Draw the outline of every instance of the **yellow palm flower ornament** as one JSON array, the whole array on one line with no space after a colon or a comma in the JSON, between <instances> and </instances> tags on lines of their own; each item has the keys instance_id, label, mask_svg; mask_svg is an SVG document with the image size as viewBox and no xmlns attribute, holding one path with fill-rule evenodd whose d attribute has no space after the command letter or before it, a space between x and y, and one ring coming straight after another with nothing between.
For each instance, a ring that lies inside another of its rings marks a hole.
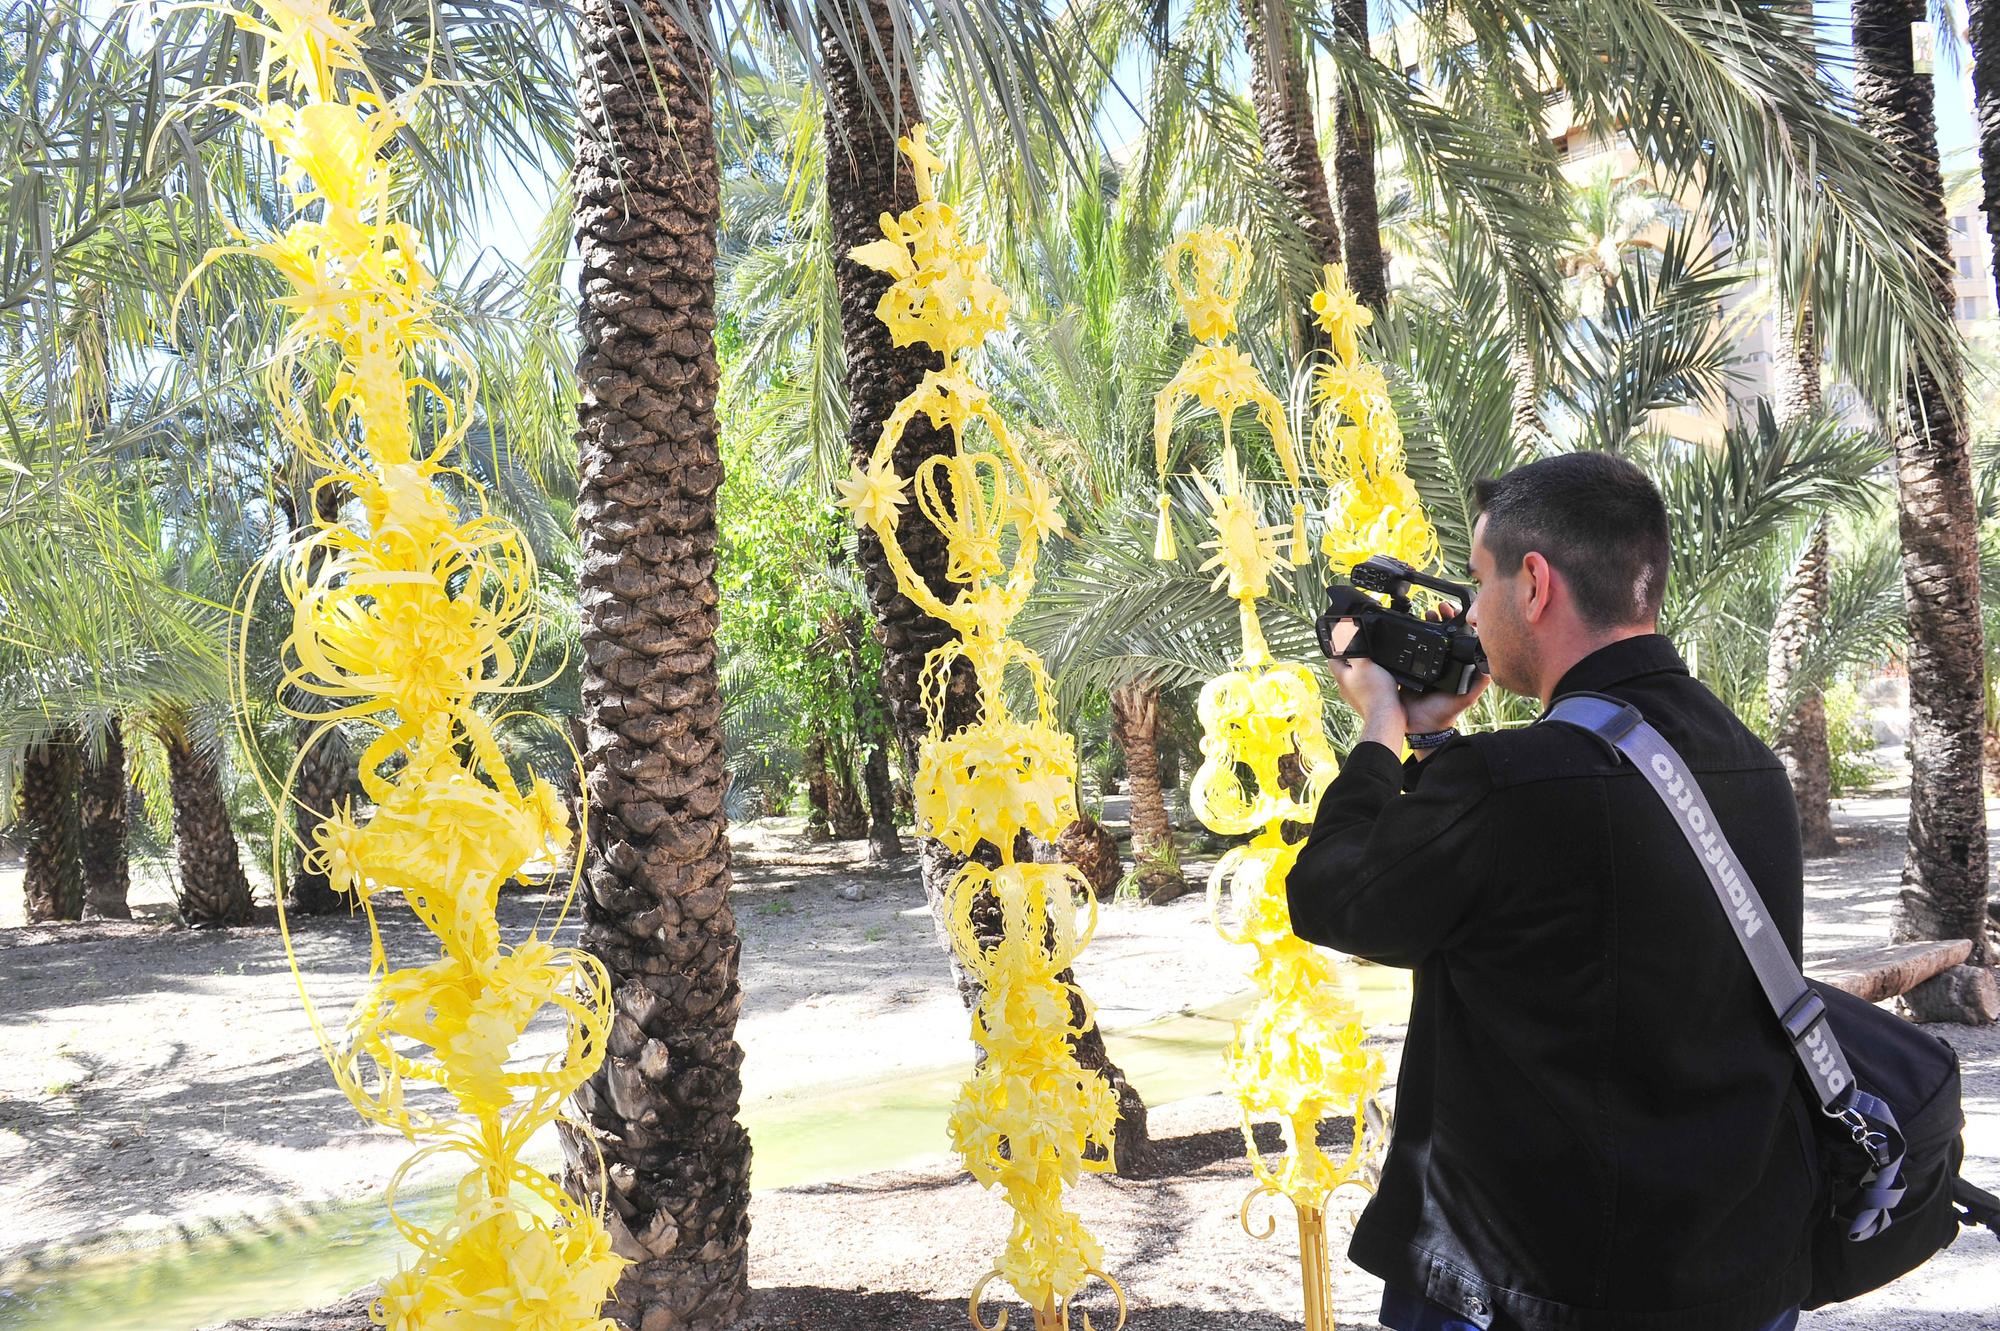
<instances>
[{"instance_id":1,"label":"yellow palm flower ornament","mask_svg":"<svg viewBox=\"0 0 2000 1331\"><path fill-rule=\"evenodd\" d=\"M913 164L919 203L900 217L882 216L883 240L855 248L853 258L896 279L876 310L899 345L921 341L945 357L887 419L871 459L839 484L841 506L879 537L904 595L959 635L930 653L922 678L931 731L919 754L913 801L920 830L962 857L988 847L998 864L967 861L946 892L953 951L982 989L971 1030L984 1055L950 1115L950 1135L975 1179L1003 1190L1016 1218L996 1268L974 1286L968 1312L979 1331L999 1331L1007 1315L984 1323L980 1303L988 1283L1003 1278L1030 1307L1037 1331L1066 1328L1072 1296L1094 1275L1112 1288L1124 1324L1124 1292L1102 1269L1102 1247L1064 1203L1064 1191L1087 1170L1107 1170L1118 1105L1110 1085L1078 1065L1069 1042L1095 1019L1082 992L1058 979L1092 934L1096 905L1079 872L1069 865L1018 863L1013 849L1022 829L1051 840L1076 817L1075 741L1055 726L1043 667L1035 654L1005 634L1029 596L1041 541L1063 528L1050 486L1019 450L984 390L967 377L962 358L1003 325L1008 301L979 267L985 248L962 240L953 208L934 194L938 162L918 125L898 145ZM947 601L916 575L896 536L911 511L945 535L953 594ZM954 452L929 457L908 484L892 469L893 448L918 412L953 433ZM943 734L943 690L960 660L970 665L980 708L977 721L952 735ZM1029 686L1035 711L1017 718L1004 686L1010 673ZM975 905L1000 917L999 938L982 937L974 922ZM978 448L967 437L974 423L982 427ZM1090 912L1079 921L1079 894Z\"/></svg>"},{"instance_id":2,"label":"yellow palm flower ornament","mask_svg":"<svg viewBox=\"0 0 2000 1331\"><path fill-rule=\"evenodd\" d=\"M495 917L499 888L532 862L561 854L572 835L563 799L546 781L516 777L501 753L493 701L537 686L523 677L534 642L532 554L516 530L486 513L478 486L450 464L470 422L477 389L470 358L441 325L417 230L397 217L396 166L388 151L421 87L390 99L364 73L359 44L373 23L365 6L337 15L332 0L256 0L255 10L225 10L266 44L257 86L221 98L265 135L280 160L293 218L279 233L217 250L269 261L290 288L277 302L289 314L266 379L285 443L353 498L351 521L324 520L276 558L277 582L292 611L280 696L311 696L319 705L292 711L313 726L302 753L343 722L371 732L359 765L365 806L342 808L304 851L366 913L371 939L370 985L336 1035L323 1028L301 975L298 987L337 1084L366 1120L396 1128L420 1147L389 1185L390 1218L416 1251L372 1306L374 1323L401 1331L611 1331L598 1310L623 1267L600 1215L521 1161L523 1149L602 1059L609 1022L606 972L592 956L551 944L557 925L508 943ZM455 1159L462 1167L450 1219L432 1229L396 1213L396 1186L420 1163ZM387 953L375 912L391 893L438 939L439 955L424 965L395 965ZM513 1056L525 1030L544 1013L557 1014L568 1036L560 1051L531 1059ZM247 627L266 577L248 586L237 673L238 701L247 701ZM331 367L331 389L317 402L299 396L310 367ZM273 800L287 829L296 762ZM442 1090L420 1106L409 1093L422 1085Z\"/></svg>"},{"instance_id":3,"label":"yellow palm flower ornament","mask_svg":"<svg viewBox=\"0 0 2000 1331\"><path fill-rule=\"evenodd\" d=\"M1330 491L1322 549L1337 574L1373 554L1389 554L1421 569L1435 565L1440 555L1438 541L1404 465L1401 433L1382 370L1360 358L1358 332L1372 323L1372 314L1347 288L1342 265L1325 265L1323 286L1311 301L1317 323L1328 335L1334 349L1331 362L1314 367L1312 395L1316 409L1312 443L1312 462Z\"/></svg>"},{"instance_id":4,"label":"yellow palm flower ornament","mask_svg":"<svg viewBox=\"0 0 2000 1331\"><path fill-rule=\"evenodd\" d=\"M1254 391L1199 399L1223 416L1225 442L1218 479L1198 477L1216 535L1206 568L1219 569L1216 587L1238 602L1242 649L1237 668L1206 681L1198 700L1202 761L1192 781L1191 805L1206 826L1225 835L1252 837L1224 854L1207 882L1211 914L1224 938L1254 947L1252 1011L1238 1023L1226 1060L1228 1080L1241 1110L1243 1136L1258 1182L1239 1214L1245 1229L1261 1238L1275 1233L1275 1220L1253 1229L1251 1208L1263 1196L1282 1196L1292 1201L1298 1224L1307 1331L1332 1331L1331 1272L1325 1229L1325 1206L1335 1188L1356 1182L1365 1158L1365 1110L1384 1077L1381 1055L1362 1048L1365 1032L1333 958L1295 937L1283 885L1300 847L1284 835L1285 823L1309 823L1338 765L1324 729L1321 694L1315 674L1305 666L1272 659L1255 604L1286 569L1278 529L1262 526L1228 438L1228 415L1239 403L1263 401ZM1314 301L1337 349L1356 347L1355 328L1370 316L1339 286ZM1229 233L1196 233L1167 254L1171 274L1187 252L1223 251L1235 267L1247 268L1247 255ZM1337 1159L1318 1145L1318 1124L1332 1114L1353 1120L1352 1145ZM1288 1147L1282 1161L1267 1160L1254 1143L1254 1123L1275 1117ZM1178 375L1162 395L1155 421L1171 425ZM1302 525L1295 505L1292 563L1306 558ZM1366 417L1380 426L1389 407L1384 383L1378 411ZM1290 439L1273 430L1283 460ZM1156 443L1163 470L1167 445ZM1286 468L1296 489L1295 461Z\"/></svg>"},{"instance_id":5,"label":"yellow palm flower ornament","mask_svg":"<svg viewBox=\"0 0 2000 1331\"><path fill-rule=\"evenodd\" d=\"M1225 454L1230 451L1232 420L1238 408L1249 405L1269 435L1294 495L1290 559L1295 564L1307 559L1301 467L1282 402L1267 387L1251 362L1226 340L1236 329L1235 309L1249 274L1252 253L1242 235L1233 229L1205 228L1189 233L1168 250L1164 259L1168 279L1193 335L1201 341L1156 398L1154 421L1155 462L1159 485L1155 558L1165 561L1176 557L1168 496L1165 489L1173 430L1181 411L1193 402L1221 419Z\"/></svg>"}]
</instances>

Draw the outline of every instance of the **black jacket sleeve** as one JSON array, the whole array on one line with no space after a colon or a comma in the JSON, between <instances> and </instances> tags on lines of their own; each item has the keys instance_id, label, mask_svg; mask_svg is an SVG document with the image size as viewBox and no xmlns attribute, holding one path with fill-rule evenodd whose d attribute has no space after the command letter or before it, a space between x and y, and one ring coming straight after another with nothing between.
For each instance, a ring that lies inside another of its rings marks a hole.
<instances>
[{"instance_id":1,"label":"black jacket sleeve","mask_svg":"<svg viewBox=\"0 0 2000 1331\"><path fill-rule=\"evenodd\" d=\"M1285 882L1292 926L1301 939L1389 965L1412 969L1466 924L1492 871L1498 827L1492 785L1482 756L1471 742L1459 738L1408 770L1386 746L1371 742L1356 745L1322 798L1311 832Z\"/></svg>"}]
</instances>

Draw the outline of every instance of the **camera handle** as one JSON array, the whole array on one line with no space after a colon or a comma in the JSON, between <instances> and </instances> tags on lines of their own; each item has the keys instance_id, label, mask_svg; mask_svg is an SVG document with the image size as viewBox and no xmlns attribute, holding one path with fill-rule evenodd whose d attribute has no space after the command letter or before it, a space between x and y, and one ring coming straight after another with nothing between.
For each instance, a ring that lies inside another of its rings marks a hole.
<instances>
[{"instance_id":1,"label":"camera handle","mask_svg":"<svg viewBox=\"0 0 2000 1331\"><path fill-rule=\"evenodd\" d=\"M1469 586L1424 572L1403 561L1387 555L1375 555L1355 565L1348 577L1353 586L1390 597L1390 609L1402 614L1412 614L1408 596L1412 587L1419 586L1435 591L1458 603L1461 617L1467 611L1473 598L1473 591Z\"/></svg>"}]
</instances>

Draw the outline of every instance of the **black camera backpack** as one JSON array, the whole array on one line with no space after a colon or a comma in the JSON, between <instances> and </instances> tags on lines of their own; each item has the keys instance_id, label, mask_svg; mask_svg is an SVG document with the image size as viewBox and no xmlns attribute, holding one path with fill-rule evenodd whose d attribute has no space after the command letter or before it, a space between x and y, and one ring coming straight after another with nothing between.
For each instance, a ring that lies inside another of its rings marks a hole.
<instances>
[{"instance_id":1,"label":"black camera backpack","mask_svg":"<svg viewBox=\"0 0 2000 1331\"><path fill-rule=\"evenodd\" d=\"M1776 931L1762 927L1769 916L1685 763L1633 706L1601 694L1570 694L1557 701L1544 718L1582 727L1632 763L1658 792L1698 858L1822 1109L1821 1153L1828 1207L1812 1231L1812 1288L1803 1306L1811 1308L1855 1297L1912 1270L1953 1241L1961 1224L2000 1227L2000 1200L1961 1179L1963 1117L1957 1056L1951 1048L1914 1025L1846 992L1804 978Z\"/></svg>"}]
</instances>

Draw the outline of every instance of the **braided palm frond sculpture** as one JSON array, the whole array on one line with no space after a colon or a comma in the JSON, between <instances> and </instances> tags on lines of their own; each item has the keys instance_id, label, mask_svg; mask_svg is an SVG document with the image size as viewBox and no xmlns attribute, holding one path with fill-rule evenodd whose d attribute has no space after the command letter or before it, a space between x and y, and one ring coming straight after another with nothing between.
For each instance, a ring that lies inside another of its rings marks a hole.
<instances>
[{"instance_id":1,"label":"braided palm frond sculpture","mask_svg":"<svg viewBox=\"0 0 2000 1331\"><path fill-rule=\"evenodd\" d=\"M1301 479L1275 398L1250 369L1241 382L1197 398L1222 417L1224 445L1216 479L1197 475L1215 534L1203 571L1216 570L1215 587L1238 602L1242 652L1236 668L1206 681L1198 700L1202 761L1192 781L1191 804L1205 825L1219 833L1253 838L1227 852L1209 875L1210 914L1224 938L1254 947L1252 1011L1239 1022L1225 1061L1258 1185L1245 1200L1240 1217L1247 1232L1269 1238L1276 1222L1252 1229L1251 1208L1261 1196L1283 1196L1293 1203L1298 1223L1306 1324L1310 1331L1331 1329L1331 1271L1325 1231L1325 1203L1335 1189L1355 1179L1364 1160L1365 1108L1384 1076L1381 1054L1362 1048L1365 1032L1333 959L1293 935L1283 886L1300 848L1283 834L1286 823L1309 822L1338 765L1324 730L1321 692L1312 669L1272 659L1256 605L1290 566L1307 558L1301 504L1296 501L1289 543L1282 528L1265 527L1246 487L1229 428L1229 416L1241 405L1254 403L1296 493ZM1234 326L1233 308L1242 288L1228 276L1248 271L1249 253L1241 238L1228 231L1195 231L1167 254L1170 275L1191 267L1194 282L1174 281L1193 331ZM1338 1159L1320 1148L1317 1126L1329 1115L1348 1115L1355 1124L1350 1148ZM1260 1118L1276 1118L1288 1149L1280 1161L1267 1160L1255 1143L1253 1125ZM1171 427L1178 374L1156 410L1156 424ZM1166 443L1155 445L1164 472Z\"/></svg>"},{"instance_id":2,"label":"braided palm frond sculpture","mask_svg":"<svg viewBox=\"0 0 2000 1331\"><path fill-rule=\"evenodd\" d=\"M420 1147L389 1185L390 1216L416 1255L384 1283L372 1320L397 1331L612 1331L598 1310L623 1267L601 1217L522 1161L523 1150L603 1057L609 1020L607 975L593 957L551 944L554 927L509 944L495 919L499 887L537 858L562 852L572 834L563 797L545 780L518 781L503 756L487 701L538 686L523 678L534 643L532 554L516 529L486 513L476 483L451 466L476 402L474 363L441 323L418 231L397 215L397 170L389 149L422 85L392 99L366 77L359 47L373 20L362 5L345 17L331 0L256 0L255 10L226 10L265 46L261 76L246 100L223 100L266 137L280 162L293 216L278 233L220 249L272 264L289 289L278 301L288 316L265 381L286 444L355 500L352 520L325 517L279 557L277 581L291 609L280 696L307 695L320 705L291 711L313 727L301 755L341 723L373 729L359 766L368 811L345 805L326 821L305 853L366 914L371 940L370 985L335 1039L321 1025L301 975L300 991L337 1084L365 1119L397 1129ZM395 1191L414 1166L446 1157L463 1163L448 1221L432 1229L396 1214ZM393 966L375 912L384 895L396 896L439 942L435 961ZM530 1022L553 1010L568 1032L560 1051L524 1063L513 1055ZM236 674L239 699L248 699L247 628L264 577L249 586ZM331 367L331 390L319 401L300 400L309 367ZM456 1113L413 1105L409 1089L439 1086ZM296 762L275 799L281 808L291 803Z\"/></svg>"},{"instance_id":3,"label":"braided palm frond sculpture","mask_svg":"<svg viewBox=\"0 0 2000 1331\"><path fill-rule=\"evenodd\" d=\"M855 249L853 258L896 279L877 308L897 344L924 343L945 357L890 414L869 463L839 483L842 506L879 537L903 594L959 634L928 657L922 679L931 732L921 746L913 793L919 828L957 855L969 857L984 846L997 851L996 867L968 859L947 889L949 932L955 955L981 988L971 1030L984 1055L950 1115L950 1135L975 1179L1003 1190L1016 1218L996 1268L974 1287L968 1308L975 1327L996 1331L1007 1321L982 1322L981 1299L989 1281L1004 1278L1030 1307L1037 1331L1067 1328L1070 1299L1093 1275L1112 1287L1124 1325L1124 1292L1101 1269L1102 1247L1064 1203L1064 1192L1084 1171L1108 1169L1117 1107L1112 1087L1077 1063L1071 1042L1093 1019L1087 999L1058 978L1090 938L1096 902L1074 866L1017 862L1014 847L1023 829L1051 841L1076 817L1075 741L1054 725L1046 675L1036 654L1005 635L1031 592L1040 544L1063 527L1049 484L1021 453L985 391L967 376L964 357L1004 324L1008 299L981 271L984 248L961 239L953 208L934 193L939 164L918 125L898 144L914 167L919 203L901 216L882 216L884 239ZM945 535L950 599L933 591L913 569L896 536L913 498L917 515ZM928 458L907 483L891 460L901 434L920 411L953 434L954 451ZM976 690L978 719L952 735L943 731L944 692L954 665L969 664ZM1035 710L1015 716L1005 688L1010 672L1026 680ZM998 903L999 938L982 937L974 921L976 903ZM1090 913L1079 923L1078 894Z\"/></svg>"},{"instance_id":4,"label":"braided palm frond sculpture","mask_svg":"<svg viewBox=\"0 0 2000 1331\"><path fill-rule=\"evenodd\" d=\"M1401 432L1383 371L1360 358L1359 331L1373 323L1373 313L1347 288L1342 265L1332 264L1323 269L1323 285L1311 300L1316 322L1332 343L1332 358L1312 370L1312 395L1315 406L1311 451L1313 466L1330 491L1321 548L1335 572L1343 574L1369 555L1391 555L1421 569L1435 565L1440 555L1438 540L1405 468Z\"/></svg>"}]
</instances>

